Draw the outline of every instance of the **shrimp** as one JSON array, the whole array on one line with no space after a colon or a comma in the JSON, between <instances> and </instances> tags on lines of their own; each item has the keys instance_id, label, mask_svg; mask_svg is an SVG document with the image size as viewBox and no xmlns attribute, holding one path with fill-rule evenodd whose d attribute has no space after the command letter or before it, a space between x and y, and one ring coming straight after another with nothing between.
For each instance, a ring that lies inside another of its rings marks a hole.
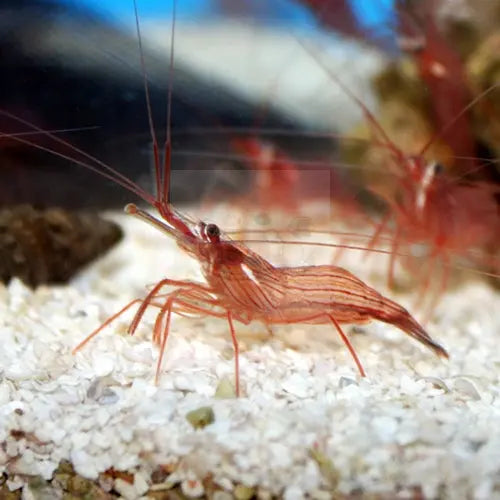
<instances>
[{"instance_id":1,"label":"shrimp","mask_svg":"<svg viewBox=\"0 0 500 500\"><path fill-rule=\"evenodd\" d=\"M429 288L431 279L441 263L441 282L436 290L435 297L430 300L429 314L448 285L450 261L455 256L462 256L489 268L497 266L494 259L487 259L482 252L472 254L471 250L492 247L500 229L500 221L497 202L495 196L499 189L479 182L459 183L443 174L441 165L434 163L421 164L415 161L413 174L419 176L417 182L401 180L401 196L397 198L385 197L389 209L389 213L394 219L396 230L392 240L392 252L390 258L388 280L391 286L394 281L394 269L398 249L403 241L408 245L426 243L427 249L426 272L419 268L419 274L423 276L419 303ZM382 232L387 217L373 236L369 246L374 246Z\"/></svg>"},{"instance_id":2,"label":"shrimp","mask_svg":"<svg viewBox=\"0 0 500 500\"><path fill-rule=\"evenodd\" d=\"M282 213L300 215L301 209L307 201L316 201L320 200L331 205L342 218L348 218L353 223L364 219L364 214L354 195L347 179L340 175L334 165L329 161L319 161L301 162L288 155L272 142L263 140L256 137L237 137L231 141L233 148L242 153L247 158L247 162L252 167L254 180L251 190L246 196L250 210L256 206L263 211L278 210Z\"/></svg>"},{"instance_id":3,"label":"shrimp","mask_svg":"<svg viewBox=\"0 0 500 500\"><path fill-rule=\"evenodd\" d=\"M495 271L495 257L488 259L485 255L485 249L494 248L500 225L500 217L497 198L500 188L492 184L476 180L467 180L467 174L478 170L477 166L456 177L446 173L444 167L438 162L426 159L425 154L437 136L424 145L418 154L406 155L394 146L394 154L399 160L395 165L396 191L390 194L373 187L372 192L386 202L388 212L377 228L369 245L372 249L386 228L391 217L394 223L391 259L389 263L388 280L390 287L394 282L394 269L398 249L403 242L408 245L424 244L426 248L429 260L426 273L418 272L422 278L421 297L427 290L437 264L442 264L441 282L437 289L435 302L429 311L434 307L440 294L446 289L449 276L449 263L455 257L461 257ZM498 86L492 86L473 100L461 113L468 109L482 97Z\"/></svg>"},{"instance_id":4,"label":"shrimp","mask_svg":"<svg viewBox=\"0 0 500 500\"><path fill-rule=\"evenodd\" d=\"M298 197L295 192L299 182L299 170L290 158L269 142L265 142L253 137L247 138L235 138L230 142L235 150L242 153L248 158L248 162L255 171L254 178L254 187L251 194L252 199L256 197L258 206L269 208L276 207L292 211L298 211Z\"/></svg>"},{"instance_id":5,"label":"shrimp","mask_svg":"<svg viewBox=\"0 0 500 500\"><path fill-rule=\"evenodd\" d=\"M407 154L395 145L375 117L359 98L353 93L306 43L301 43L304 49L316 60L329 76L363 112L375 135L374 146L388 151L386 169L393 174L396 184L395 189L389 193L377 188L369 187L370 191L387 204L388 211L379 223L367 248L372 249L393 221L391 252L388 271L389 286L394 282L394 268L399 249L403 243L409 245L422 244L428 249L429 265L425 274L420 270L418 276L422 277L421 296L427 291L434 273L436 264L440 262L443 269L437 297L447 286L450 261L455 256L461 256L476 262L492 264L482 256L472 255L471 250L494 247L500 225L500 218L496 197L499 189L484 182L465 180L465 176L479 168L475 167L455 180L444 173L438 163L425 157L434 142L445 133L479 101L500 85L494 84L477 96L437 133L415 154Z\"/></svg>"},{"instance_id":6,"label":"shrimp","mask_svg":"<svg viewBox=\"0 0 500 500\"><path fill-rule=\"evenodd\" d=\"M427 347L440 357L448 358L448 352L430 337L419 323L400 305L382 295L345 269L330 265L295 267L276 267L240 242L233 241L220 230L216 224L195 221L175 210L168 203L160 202L155 205L163 220L158 219L131 203L124 208L127 213L155 227L174 239L182 250L199 261L206 283L162 279L142 301L129 328L129 334L134 333L147 307L155 301L160 310L155 323L153 338L161 347L154 380L158 382L172 314L199 314L227 319L235 355L235 381L236 393L240 396L239 359L239 348L234 325L235 320L245 325L258 320L267 326L297 324L332 325L350 352L361 376L367 376L352 345L340 325L344 323L363 324L373 320L381 321L395 326ZM76 352L108 325L109 321L93 332L75 348ZM134 301L110 319L115 318L138 301ZM164 295L163 288L175 286L175 290ZM158 300L164 301L158 306Z\"/></svg>"},{"instance_id":7,"label":"shrimp","mask_svg":"<svg viewBox=\"0 0 500 500\"><path fill-rule=\"evenodd\" d=\"M153 145L156 191L154 196L114 169L62 139L4 111L0 113L30 127L76 154L76 158L16 136L11 139L49 152L93 171L115 182L141 198L159 213L157 218L134 204L128 204L125 208L126 213L154 227L175 240L179 248L199 262L205 282L198 282L186 280L161 279L144 298L132 301L108 319L72 350L77 352L114 320L135 305L139 306L127 330L133 335L149 306L159 309L154 323L152 339L159 348L155 382L159 381L172 315L196 315L225 319L228 325L234 351L235 393L240 396L239 347L234 323L248 324L256 320L267 326L296 324L329 325L338 333L351 355L361 376L367 375L349 339L342 329L341 324L364 324L374 319L395 326L443 358L448 358L448 352L430 336L405 308L381 294L345 269L331 265L288 267L276 267L241 242L232 240L214 224L196 220L176 210L169 201L169 192L172 149L170 137L170 120L167 120L167 130L162 162L151 113L146 70L142 53L141 36L136 3L134 5L149 122ZM172 81L170 77L168 92L168 116L171 108ZM169 68L173 69L173 48L171 48Z\"/></svg>"}]
</instances>

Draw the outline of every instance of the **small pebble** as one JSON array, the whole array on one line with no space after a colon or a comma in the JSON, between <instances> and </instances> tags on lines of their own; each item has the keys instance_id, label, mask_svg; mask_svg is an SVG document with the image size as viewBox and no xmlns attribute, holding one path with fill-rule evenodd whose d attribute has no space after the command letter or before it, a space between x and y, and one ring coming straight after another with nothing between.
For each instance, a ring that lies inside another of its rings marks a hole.
<instances>
[{"instance_id":1,"label":"small pebble","mask_svg":"<svg viewBox=\"0 0 500 500\"><path fill-rule=\"evenodd\" d=\"M233 491L234 496L236 500L249 500L254 496L255 492L255 488L246 486L241 484L237 485L236 485Z\"/></svg>"},{"instance_id":2,"label":"small pebble","mask_svg":"<svg viewBox=\"0 0 500 500\"><path fill-rule=\"evenodd\" d=\"M139 495L134 485L120 478L117 478L114 483L114 490L127 500L136 500Z\"/></svg>"},{"instance_id":3,"label":"small pebble","mask_svg":"<svg viewBox=\"0 0 500 500\"><path fill-rule=\"evenodd\" d=\"M181 489L184 495L191 498L195 498L200 497L204 494L204 490L203 486L201 482L197 480L186 480L181 482Z\"/></svg>"},{"instance_id":4,"label":"small pebble","mask_svg":"<svg viewBox=\"0 0 500 500\"><path fill-rule=\"evenodd\" d=\"M218 399L229 399L236 398L236 393L234 384L226 377L223 377L219 382L216 389L214 397Z\"/></svg>"},{"instance_id":5,"label":"small pebble","mask_svg":"<svg viewBox=\"0 0 500 500\"><path fill-rule=\"evenodd\" d=\"M215 421L215 416L212 407L202 407L195 410L191 411L186 414L186 418L192 426L196 429L201 429L209 425Z\"/></svg>"}]
</instances>

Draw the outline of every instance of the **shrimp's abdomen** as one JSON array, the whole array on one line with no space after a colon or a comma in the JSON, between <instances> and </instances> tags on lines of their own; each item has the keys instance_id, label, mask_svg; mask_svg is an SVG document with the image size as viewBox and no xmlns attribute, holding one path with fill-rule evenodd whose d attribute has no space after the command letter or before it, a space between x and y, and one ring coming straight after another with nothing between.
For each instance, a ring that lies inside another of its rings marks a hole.
<instances>
[{"instance_id":1,"label":"shrimp's abdomen","mask_svg":"<svg viewBox=\"0 0 500 500\"><path fill-rule=\"evenodd\" d=\"M269 319L269 323L296 323L325 324L330 322L329 316L333 317L337 322L342 323L363 324L375 319L395 326L425 345L441 357L449 357L445 349L435 342L405 308L385 297L352 274L344 269L336 266L325 265L293 268L281 268L285 292L282 302Z\"/></svg>"}]
</instances>

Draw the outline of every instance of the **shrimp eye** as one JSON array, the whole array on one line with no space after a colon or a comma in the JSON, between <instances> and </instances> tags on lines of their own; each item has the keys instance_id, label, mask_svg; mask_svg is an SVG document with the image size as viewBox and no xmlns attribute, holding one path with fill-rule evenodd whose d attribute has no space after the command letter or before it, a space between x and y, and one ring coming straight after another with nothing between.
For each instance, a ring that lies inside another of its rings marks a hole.
<instances>
[{"instance_id":1,"label":"shrimp eye","mask_svg":"<svg viewBox=\"0 0 500 500\"><path fill-rule=\"evenodd\" d=\"M435 163L434 166L434 173L435 175L439 175L444 173L444 169L443 165L439 163Z\"/></svg>"},{"instance_id":2,"label":"shrimp eye","mask_svg":"<svg viewBox=\"0 0 500 500\"><path fill-rule=\"evenodd\" d=\"M205 229L206 235L210 238L218 238L220 235L220 230L217 225L213 224L208 224Z\"/></svg>"}]
</instances>

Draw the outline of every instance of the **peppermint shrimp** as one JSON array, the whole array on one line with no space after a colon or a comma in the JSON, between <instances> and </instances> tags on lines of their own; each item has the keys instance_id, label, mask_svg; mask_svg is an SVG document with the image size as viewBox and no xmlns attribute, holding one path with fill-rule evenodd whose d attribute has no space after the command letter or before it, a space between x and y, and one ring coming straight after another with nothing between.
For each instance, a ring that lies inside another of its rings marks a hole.
<instances>
[{"instance_id":1,"label":"peppermint shrimp","mask_svg":"<svg viewBox=\"0 0 500 500\"><path fill-rule=\"evenodd\" d=\"M455 256L465 257L495 271L495 259L489 259L481 249L492 247L500 229L498 206L495 196L498 189L493 186L482 183L461 183L451 179L442 173L442 167L436 163L426 164L423 168L417 162L414 166L421 178L415 183L406 179L401 180L401 197L394 199L386 198L396 228L392 241L392 250L389 267L389 284L394 283L394 269L398 249L403 242L408 245L426 243L428 259L423 274L421 266L419 272L423 277L420 301L429 288L431 277L435 277L435 273L441 266L441 282L436 291L434 299L430 301L431 307L429 313L448 284L450 261ZM369 245L375 245L385 226L387 218L381 222ZM474 254L470 250L477 250Z\"/></svg>"},{"instance_id":2,"label":"peppermint shrimp","mask_svg":"<svg viewBox=\"0 0 500 500\"><path fill-rule=\"evenodd\" d=\"M22 122L95 164L72 158L17 136L10 137L24 144L51 152L92 170L117 183L140 197L158 211L162 221L132 204L126 205L125 212L150 224L176 240L179 248L199 261L206 283L165 278L159 281L144 299L136 299L112 316L78 345L72 352L77 352L115 319L136 304L140 305L128 329L130 335L135 332L148 306L159 308L153 330L153 340L160 348L156 371L155 382L159 380L161 365L169 332L172 313L187 315L198 314L227 320L235 354L235 392L240 395L239 362L239 350L234 321L246 324L257 320L268 326L294 324L331 325L338 333L352 355L361 376L367 375L351 343L341 328L342 323L365 324L373 319L394 325L429 348L439 356L447 358L448 354L445 349L433 340L407 310L395 302L385 297L346 270L332 265L293 267L276 267L244 245L225 236L215 224L196 221L174 209L168 200L170 162L160 165L159 154L155 154L156 196L150 194L112 168L71 145L65 141L1 110L0 113ZM171 153L171 144L167 141L165 157L169 160ZM172 292L162 292L167 287L176 287ZM154 149L158 151L157 141L153 134Z\"/></svg>"},{"instance_id":3,"label":"peppermint shrimp","mask_svg":"<svg viewBox=\"0 0 500 500\"><path fill-rule=\"evenodd\" d=\"M431 279L440 263L442 271L433 306L448 284L450 261L456 256L481 264L494 272L499 263L485 255L485 249L494 248L500 225L500 217L496 198L499 188L484 182L467 180L465 176L480 168L476 166L457 178L447 175L438 162L427 159L427 154L434 143L444 134L478 102L500 85L494 84L478 95L433 136L415 154L407 154L394 143L369 109L337 76L308 44L302 43L305 50L313 57L329 76L362 111L374 134L373 149L386 151L385 166L395 179L395 188L390 192L377 188L367 188L384 201L388 209L386 214L378 224L367 248L372 249L389 228L392 220L394 228L390 233L391 245L391 255L388 273L388 281L391 286L394 280L394 269L399 250L403 244L410 246L418 244L427 247L428 264L424 275L420 268L419 275L423 277L421 289L421 298L430 286Z\"/></svg>"},{"instance_id":4,"label":"peppermint shrimp","mask_svg":"<svg viewBox=\"0 0 500 500\"><path fill-rule=\"evenodd\" d=\"M235 379L236 393L240 395L239 362L239 348L234 325L235 320L245 325L258 320L267 326L297 324L331 325L338 333L353 357L361 376L366 376L364 369L352 345L340 325L344 323L363 324L375 319L395 326L423 344L439 356L449 358L446 350L433 340L407 310L395 302L385 297L343 268L330 265L295 267L276 267L240 242L234 241L222 233L217 225L191 219L172 208L165 198L164 192L160 192L153 204L163 220L159 220L131 203L124 208L127 213L148 223L175 239L181 249L196 259L200 264L206 283L165 279L158 282L144 299L139 300L140 305L129 327L129 333L134 334L149 304L161 308L155 322L153 340L161 346L156 373L156 383L160 377L161 364L168 336L172 313L183 314L196 314L227 319L235 355ZM109 319L75 348L74 353L80 349L114 319L139 301L135 300ZM163 288L175 286L175 291L163 294Z\"/></svg>"},{"instance_id":5,"label":"peppermint shrimp","mask_svg":"<svg viewBox=\"0 0 500 500\"><path fill-rule=\"evenodd\" d=\"M250 211L257 206L264 213L276 210L285 215L305 215L305 211L301 210L309 202L321 202L321 209L315 215L316 220L323 215L325 203L334 208L339 217L349 219L351 224L359 222L365 222L366 217L355 197L348 178L340 173L334 164L328 160L301 161L289 155L273 142L261 139L255 136L247 137L237 137L231 140L233 148L243 154L253 173L253 182L250 190L245 197L247 207ZM302 222L306 221L307 217L301 217ZM295 221L287 221L293 226Z\"/></svg>"},{"instance_id":6,"label":"peppermint shrimp","mask_svg":"<svg viewBox=\"0 0 500 500\"><path fill-rule=\"evenodd\" d=\"M77 352L114 320L135 305L139 306L127 331L133 335L149 306L159 308L154 325L152 339L159 349L155 380L158 384L164 354L169 334L172 315L197 315L223 319L227 321L234 350L235 390L240 396L239 351L235 322L246 324L257 320L267 326L296 324L329 325L338 333L351 355L361 376L366 374L353 346L340 325L347 323L362 324L375 320L395 326L427 347L440 357L448 358L448 352L430 337L424 329L405 308L381 294L345 269L331 265L288 267L275 266L241 242L233 240L221 231L217 225L196 220L176 210L170 202L169 193L172 149L169 118L167 122L166 140L162 162L151 113L137 7L134 0L136 24L153 149L155 176L155 195L151 194L113 168L58 137L4 111L0 113L29 127L73 153L74 157L48 148L18 136L12 136L11 139L51 153L91 170L116 183L142 199L159 213L157 218L132 203L125 207L126 213L149 224L175 240L181 250L199 262L205 282L185 280L161 279L144 298L134 300L112 316L80 343L72 352ZM168 92L168 119L172 92L172 78L170 78ZM170 54L170 68L173 71L173 42Z\"/></svg>"},{"instance_id":7,"label":"peppermint shrimp","mask_svg":"<svg viewBox=\"0 0 500 500\"><path fill-rule=\"evenodd\" d=\"M235 138L230 142L235 150L244 154L253 171L255 170L252 198L252 205L257 201L256 206L270 208L276 206L283 209L297 212L298 208L298 197L294 192L297 188L300 174L298 168L290 158L270 142L265 142L254 137Z\"/></svg>"}]
</instances>

